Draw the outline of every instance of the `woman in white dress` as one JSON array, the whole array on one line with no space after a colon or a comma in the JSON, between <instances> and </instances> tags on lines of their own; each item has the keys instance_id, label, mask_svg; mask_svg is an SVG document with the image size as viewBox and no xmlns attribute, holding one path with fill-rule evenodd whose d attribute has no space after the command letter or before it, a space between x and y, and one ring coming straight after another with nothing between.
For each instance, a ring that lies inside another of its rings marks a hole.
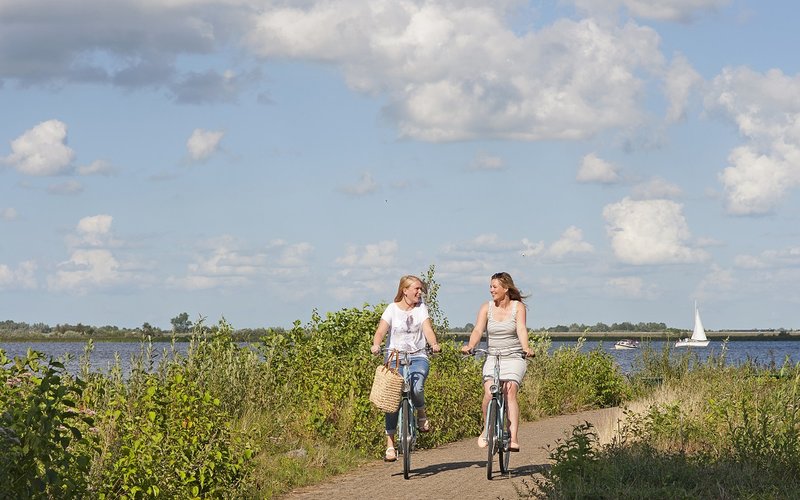
<instances>
[{"instance_id":1,"label":"woman in white dress","mask_svg":"<svg viewBox=\"0 0 800 500\"><path fill-rule=\"evenodd\" d=\"M525 353L526 358L532 355L528 340L528 332L526 324L526 307L521 293L508 273L503 272L492 275L489 289L492 300L482 305L479 311L476 323L467 344L462 347L462 352L470 354L479 343L484 332L487 332L487 346L492 349L498 349L505 353ZM500 360L500 376L503 391L507 398L510 436L510 451L519 451L519 442L517 436L519 424L519 407L517 397L518 390L527 368L527 361L520 356L502 356ZM483 368L484 392L482 410L484 421L491 396L490 388L494 370L495 357L488 356ZM481 448L488 446L483 432L478 439L478 444Z\"/></svg>"}]
</instances>

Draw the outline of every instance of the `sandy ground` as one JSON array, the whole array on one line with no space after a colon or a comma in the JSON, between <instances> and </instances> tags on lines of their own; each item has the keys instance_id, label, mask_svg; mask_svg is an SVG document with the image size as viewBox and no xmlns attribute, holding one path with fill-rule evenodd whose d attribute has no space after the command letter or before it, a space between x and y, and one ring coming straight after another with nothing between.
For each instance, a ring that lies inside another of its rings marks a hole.
<instances>
[{"instance_id":1,"label":"sandy ground","mask_svg":"<svg viewBox=\"0 0 800 500\"><path fill-rule=\"evenodd\" d=\"M333 478L325 483L296 490L281 498L288 499L374 499L381 498L404 499L515 499L520 497L515 486L524 492L528 491L523 482L530 484L532 476L546 469L549 465L547 446L554 447L559 439L563 440L575 425L587 421L599 428L615 420L618 413L618 409L606 409L548 418L542 421L523 423L520 428L520 452L511 454L510 474L500 475L496 455L493 466L494 474L491 481L486 478L486 450L477 447L476 437L445 445L435 449L415 451L412 455L412 471L408 480L403 479L402 456L396 462L388 463L377 461L369 463L350 473Z\"/></svg>"}]
</instances>

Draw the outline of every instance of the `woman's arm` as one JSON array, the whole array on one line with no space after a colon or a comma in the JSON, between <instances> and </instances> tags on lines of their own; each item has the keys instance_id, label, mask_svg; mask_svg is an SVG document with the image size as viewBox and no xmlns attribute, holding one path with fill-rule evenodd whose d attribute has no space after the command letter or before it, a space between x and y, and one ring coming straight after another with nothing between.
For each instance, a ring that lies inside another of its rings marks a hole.
<instances>
[{"instance_id":1,"label":"woman's arm","mask_svg":"<svg viewBox=\"0 0 800 500\"><path fill-rule=\"evenodd\" d=\"M521 302L519 302L517 310L516 321L516 328L518 337L526 356L531 356L531 350L529 345L528 330L526 324L526 306Z\"/></svg>"},{"instance_id":2,"label":"woman's arm","mask_svg":"<svg viewBox=\"0 0 800 500\"><path fill-rule=\"evenodd\" d=\"M389 324L385 320L381 319L373 337L372 345L370 350L374 354L379 354L381 350L381 345L385 336L389 329Z\"/></svg>"},{"instance_id":3,"label":"woman's arm","mask_svg":"<svg viewBox=\"0 0 800 500\"><path fill-rule=\"evenodd\" d=\"M474 349L478 344L486 328L488 319L488 304L483 304L480 308L474 328L466 345L462 346L461 351L465 353L468 353Z\"/></svg>"},{"instance_id":4,"label":"woman's arm","mask_svg":"<svg viewBox=\"0 0 800 500\"><path fill-rule=\"evenodd\" d=\"M432 322L430 317L423 322L422 329L426 339L434 353L442 351L439 345L434 331L432 326Z\"/></svg>"}]
</instances>

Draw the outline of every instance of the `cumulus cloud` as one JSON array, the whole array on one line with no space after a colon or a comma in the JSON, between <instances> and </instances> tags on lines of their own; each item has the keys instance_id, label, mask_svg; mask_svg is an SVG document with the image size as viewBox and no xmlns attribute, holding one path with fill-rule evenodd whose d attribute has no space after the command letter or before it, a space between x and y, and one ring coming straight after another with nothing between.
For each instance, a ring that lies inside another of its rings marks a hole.
<instances>
[{"instance_id":1,"label":"cumulus cloud","mask_svg":"<svg viewBox=\"0 0 800 500\"><path fill-rule=\"evenodd\" d=\"M584 156L577 174L576 179L578 182L591 183L593 182L605 184L611 184L619 181L619 176L617 171L617 167L606 161L598 157L593 152Z\"/></svg>"},{"instance_id":2,"label":"cumulus cloud","mask_svg":"<svg viewBox=\"0 0 800 500\"><path fill-rule=\"evenodd\" d=\"M707 259L708 255L704 250L693 248L688 245L691 235L682 212L682 205L669 200L647 200L639 201L625 198L620 202L608 205L602 211L607 224L607 230L615 256L624 263L636 265L698 262Z\"/></svg>"},{"instance_id":3,"label":"cumulus cloud","mask_svg":"<svg viewBox=\"0 0 800 500\"><path fill-rule=\"evenodd\" d=\"M684 193L680 187L661 178L656 177L646 182L636 185L632 189L632 198L637 200L654 199L663 199L678 198Z\"/></svg>"},{"instance_id":4,"label":"cumulus cloud","mask_svg":"<svg viewBox=\"0 0 800 500\"><path fill-rule=\"evenodd\" d=\"M549 247L548 254L558 259L564 258L566 255L592 253L594 249L593 245L583 240L583 235L582 230L574 226L570 226L564 232L560 238Z\"/></svg>"},{"instance_id":5,"label":"cumulus cloud","mask_svg":"<svg viewBox=\"0 0 800 500\"><path fill-rule=\"evenodd\" d=\"M721 74L715 77L705 97L705 105L708 110L729 119L735 123L746 143L733 149L728 156L728 166L718 176L725 190L726 206L729 213L740 215L764 214L773 211L789 192L800 185L800 78L787 76L778 70L771 70L763 74L742 67L738 68L725 68Z\"/></svg>"},{"instance_id":6,"label":"cumulus cloud","mask_svg":"<svg viewBox=\"0 0 800 500\"><path fill-rule=\"evenodd\" d=\"M206 160L218 150L220 142L224 136L224 131L211 131L197 128L193 131L186 144L187 150L191 161L198 162Z\"/></svg>"},{"instance_id":7,"label":"cumulus cloud","mask_svg":"<svg viewBox=\"0 0 800 500\"><path fill-rule=\"evenodd\" d=\"M70 247L104 247L116 244L112 234L111 228L113 221L113 217L105 214L99 214L101 215L89 216L80 219L73 234L66 239Z\"/></svg>"},{"instance_id":8,"label":"cumulus cloud","mask_svg":"<svg viewBox=\"0 0 800 500\"><path fill-rule=\"evenodd\" d=\"M349 245L345 250L345 255L338 257L335 261L338 266L349 267L385 268L394 266L397 261L397 256L399 247L397 241L382 241L374 244L368 244L361 247L354 245Z\"/></svg>"},{"instance_id":9,"label":"cumulus cloud","mask_svg":"<svg viewBox=\"0 0 800 500\"><path fill-rule=\"evenodd\" d=\"M379 186L370 172L364 172L356 183L340 187L339 190L343 193L353 196L360 196L372 193L377 191Z\"/></svg>"},{"instance_id":10,"label":"cumulus cloud","mask_svg":"<svg viewBox=\"0 0 800 500\"><path fill-rule=\"evenodd\" d=\"M43 122L28 130L11 142L11 154L5 158L5 162L11 165L22 174L34 176L52 176L66 173L71 171L74 152L66 143L67 139L67 126L63 122L54 119Z\"/></svg>"},{"instance_id":11,"label":"cumulus cloud","mask_svg":"<svg viewBox=\"0 0 800 500\"><path fill-rule=\"evenodd\" d=\"M35 272L37 268L35 261L29 260L20 263L15 269L5 264L0 264L0 290L23 289L34 289L38 286L35 276Z\"/></svg>"},{"instance_id":12,"label":"cumulus cloud","mask_svg":"<svg viewBox=\"0 0 800 500\"><path fill-rule=\"evenodd\" d=\"M81 293L85 293L92 289L99 288L105 288L126 283L129 277L127 273L122 270L120 264L110 251L105 249L74 250L69 259L58 265L59 270L53 275L49 276L47 280L49 289L55 291L62 291L73 290Z\"/></svg>"},{"instance_id":13,"label":"cumulus cloud","mask_svg":"<svg viewBox=\"0 0 800 500\"><path fill-rule=\"evenodd\" d=\"M281 240L274 240L264 247L252 249L231 236L226 235L200 243L192 258L192 262L187 265L185 276L170 276L167 280L167 284L172 287L190 290L198 290L220 288L235 288L251 286L257 283L270 283L277 278L284 283L295 282L308 274L308 258L315 248L307 242L291 243Z\"/></svg>"},{"instance_id":14,"label":"cumulus cloud","mask_svg":"<svg viewBox=\"0 0 800 500\"><path fill-rule=\"evenodd\" d=\"M259 56L325 61L342 66L350 88L367 93L384 93L389 99L386 114L397 121L402 136L429 141L450 141L489 137L522 140L585 138L611 127L629 126L638 122L644 81L641 75L654 73L664 62L658 48L659 38L654 30L630 22L620 27L604 27L589 18L577 21L562 18L538 31L516 33L507 22L508 6L502 3L420 3L409 1L388 3L359 0L347 2L319 2L265 9L256 19L256 28L246 36L246 44Z\"/></svg>"}]
</instances>

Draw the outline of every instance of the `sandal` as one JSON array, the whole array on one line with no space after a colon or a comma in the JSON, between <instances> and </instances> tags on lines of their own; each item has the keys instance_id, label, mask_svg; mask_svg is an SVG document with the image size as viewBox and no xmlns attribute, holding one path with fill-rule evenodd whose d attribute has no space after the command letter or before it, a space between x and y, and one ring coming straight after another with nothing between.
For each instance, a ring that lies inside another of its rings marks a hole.
<instances>
[{"instance_id":1,"label":"sandal","mask_svg":"<svg viewBox=\"0 0 800 500\"><path fill-rule=\"evenodd\" d=\"M512 443L509 446L509 451L512 452L519 452L520 450L520 448L518 444Z\"/></svg>"},{"instance_id":2,"label":"sandal","mask_svg":"<svg viewBox=\"0 0 800 500\"><path fill-rule=\"evenodd\" d=\"M488 446L488 442L483 434L481 434L478 438L478 447L481 448L485 448Z\"/></svg>"},{"instance_id":3,"label":"sandal","mask_svg":"<svg viewBox=\"0 0 800 500\"><path fill-rule=\"evenodd\" d=\"M387 447L384 458L385 463L386 462L393 462L397 460L397 456L396 451L394 447Z\"/></svg>"},{"instance_id":4,"label":"sandal","mask_svg":"<svg viewBox=\"0 0 800 500\"><path fill-rule=\"evenodd\" d=\"M419 431L425 433L430 432L431 428L431 425L427 417L421 417L419 418L418 419L418 427Z\"/></svg>"}]
</instances>

